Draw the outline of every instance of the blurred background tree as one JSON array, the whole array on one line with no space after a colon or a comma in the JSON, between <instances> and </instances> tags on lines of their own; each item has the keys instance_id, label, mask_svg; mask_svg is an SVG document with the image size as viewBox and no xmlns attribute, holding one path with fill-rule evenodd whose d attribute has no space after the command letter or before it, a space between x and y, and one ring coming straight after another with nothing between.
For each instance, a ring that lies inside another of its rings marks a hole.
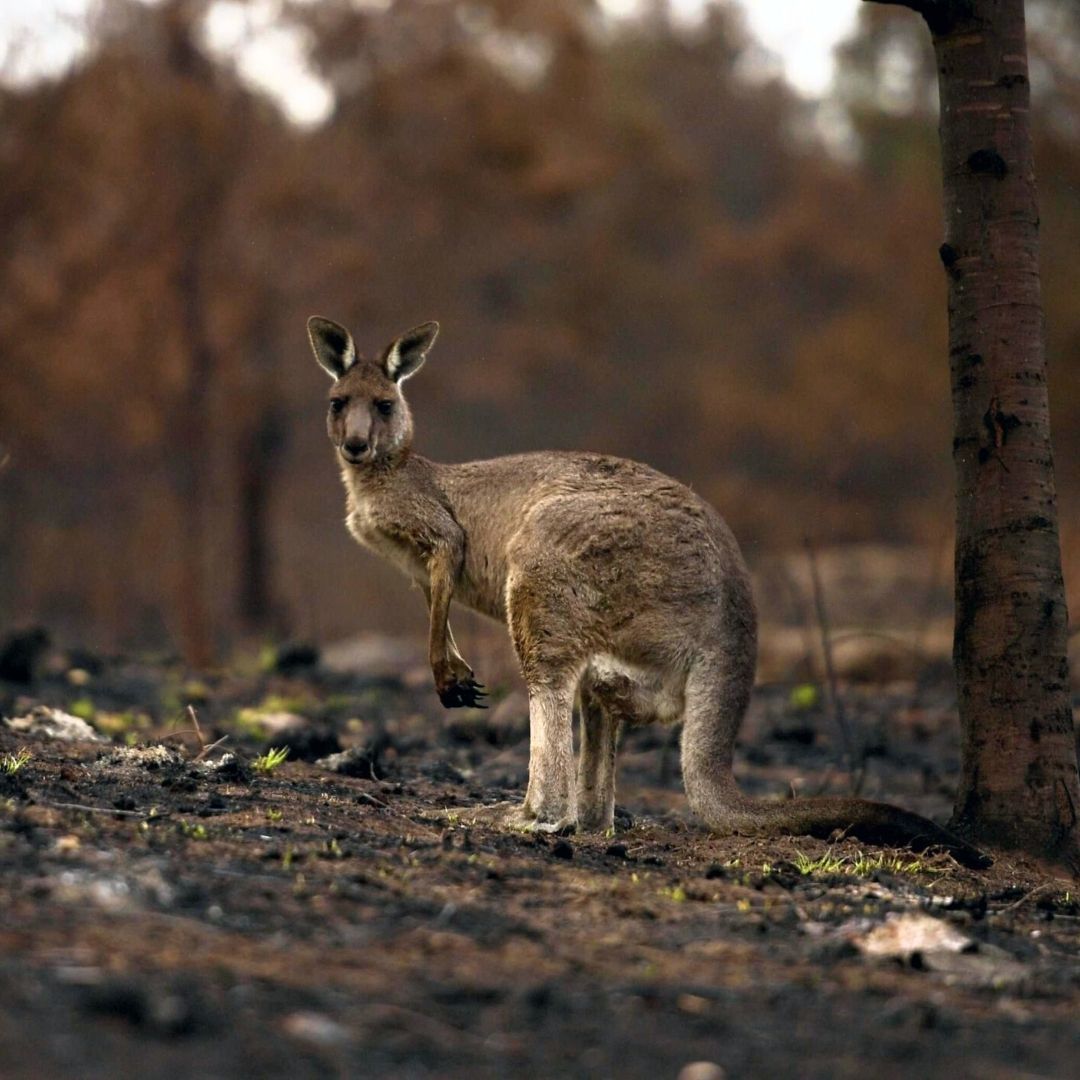
<instances>
[{"instance_id":1,"label":"blurred background tree","mask_svg":"<svg viewBox=\"0 0 1080 1080\"><path fill-rule=\"evenodd\" d=\"M952 531L949 394L937 248L941 238L932 58L903 12L869 8L841 52L832 98L818 106L767 73L737 7L714 2L689 22L658 1L618 20L590 0L483 0L360 5L347 0L283 4L275 29L297 33L334 102L324 123L300 128L243 80L231 58L206 46L211 0L102 0L88 28L90 47L73 67L48 80L0 85L0 458L0 628L41 621L62 637L100 648L174 647L202 662L254 634L325 639L362 628L415 631L420 624L394 575L359 553L341 526L341 493L322 425L324 382L306 350L304 318L317 312L350 324L369 350L423 318L444 324L434 361L410 387L424 454L448 460L546 447L594 448L643 459L693 485L722 510L754 559L813 537L822 545L866 540L941 545ZM1030 2L1054 425L1067 571L1080 563L1080 306L1073 284L1080 242L1080 20L1068 0Z\"/></svg>"}]
</instances>

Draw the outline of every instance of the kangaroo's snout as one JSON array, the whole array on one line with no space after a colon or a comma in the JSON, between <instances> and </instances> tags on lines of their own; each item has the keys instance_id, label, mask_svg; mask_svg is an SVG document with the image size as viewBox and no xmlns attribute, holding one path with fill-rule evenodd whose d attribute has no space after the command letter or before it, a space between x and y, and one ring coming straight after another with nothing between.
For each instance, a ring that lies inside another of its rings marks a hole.
<instances>
[{"instance_id":1,"label":"kangaroo's snout","mask_svg":"<svg viewBox=\"0 0 1080 1080\"><path fill-rule=\"evenodd\" d=\"M341 453L346 459L352 463L357 463L361 461L367 453L370 445L368 440L358 437L350 437L344 441L341 447Z\"/></svg>"}]
</instances>

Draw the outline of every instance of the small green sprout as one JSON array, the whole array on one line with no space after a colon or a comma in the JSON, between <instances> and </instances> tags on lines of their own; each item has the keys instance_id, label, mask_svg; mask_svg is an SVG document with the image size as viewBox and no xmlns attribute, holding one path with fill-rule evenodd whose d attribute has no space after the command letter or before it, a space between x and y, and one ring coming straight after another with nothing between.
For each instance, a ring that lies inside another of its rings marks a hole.
<instances>
[{"instance_id":1,"label":"small green sprout","mask_svg":"<svg viewBox=\"0 0 1080 1080\"><path fill-rule=\"evenodd\" d=\"M807 711L817 706L821 699L821 695L817 685L805 683L794 686L789 694L789 704L795 711Z\"/></svg>"},{"instance_id":2,"label":"small green sprout","mask_svg":"<svg viewBox=\"0 0 1080 1080\"><path fill-rule=\"evenodd\" d=\"M667 898L676 903L685 903L688 899L688 895L685 890L681 885L676 885L658 890L659 894Z\"/></svg>"},{"instance_id":3,"label":"small green sprout","mask_svg":"<svg viewBox=\"0 0 1080 1080\"><path fill-rule=\"evenodd\" d=\"M32 758L31 753L25 748L20 748L16 753L8 753L0 756L0 771L12 775L20 771L23 767L29 763Z\"/></svg>"},{"instance_id":4,"label":"small green sprout","mask_svg":"<svg viewBox=\"0 0 1080 1080\"><path fill-rule=\"evenodd\" d=\"M273 823L280 822L283 817L283 813L281 810L273 809L268 809L266 812L266 817L267 821Z\"/></svg>"},{"instance_id":5,"label":"small green sprout","mask_svg":"<svg viewBox=\"0 0 1080 1080\"><path fill-rule=\"evenodd\" d=\"M72 702L68 708L69 713L88 722L94 720L96 713L96 708L92 700L87 697L82 697Z\"/></svg>"},{"instance_id":6,"label":"small green sprout","mask_svg":"<svg viewBox=\"0 0 1080 1080\"><path fill-rule=\"evenodd\" d=\"M286 761L289 755L289 747L272 747L264 754L257 757L253 763L253 768L260 773L270 774Z\"/></svg>"},{"instance_id":7,"label":"small green sprout","mask_svg":"<svg viewBox=\"0 0 1080 1080\"><path fill-rule=\"evenodd\" d=\"M191 823L183 820L179 825L180 832L187 838L195 840L205 840L209 837L205 826L200 823Z\"/></svg>"}]
</instances>

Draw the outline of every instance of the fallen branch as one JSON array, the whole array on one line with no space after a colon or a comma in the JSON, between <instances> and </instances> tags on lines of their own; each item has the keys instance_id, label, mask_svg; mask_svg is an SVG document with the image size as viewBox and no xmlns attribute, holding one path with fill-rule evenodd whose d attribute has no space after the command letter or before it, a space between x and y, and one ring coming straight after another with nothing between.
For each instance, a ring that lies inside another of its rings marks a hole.
<instances>
[{"instance_id":1,"label":"fallen branch","mask_svg":"<svg viewBox=\"0 0 1080 1080\"><path fill-rule=\"evenodd\" d=\"M84 804L55 802L42 800L35 800L35 804L51 808L76 811L142 818L146 820L156 820L171 816L172 811L152 812L125 810L114 807L98 807Z\"/></svg>"}]
</instances>

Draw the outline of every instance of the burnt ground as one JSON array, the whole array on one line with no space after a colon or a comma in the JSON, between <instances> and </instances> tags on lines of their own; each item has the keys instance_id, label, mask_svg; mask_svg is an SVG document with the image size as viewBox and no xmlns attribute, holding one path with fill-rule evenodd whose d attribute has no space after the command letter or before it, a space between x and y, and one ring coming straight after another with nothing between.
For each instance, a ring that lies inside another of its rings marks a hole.
<instances>
[{"instance_id":1,"label":"burnt ground","mask_svg":"<svg viewBox=\"0 0 1080 1080\"><path fill-rule=\"evenodd\" d=\"M689 1061L713 1061L731 1077L1075 1077L1080 1053L1080 907L1075 886L1008 858L984 873L965 870L946 857L859 848L852 840L715 838L690 819L667 731L631 732L621 754L620 823L615 835L558 837L505 833L466 824L469 806L521 795L527 759L527 727L521 698L512 693L488 712L443 713L423 678L300 669L289 675L248 670L191 677L164 663L73 660L29 688L0 683L2 712L17 717L39 703L78 712L108 741L63 741L0 729L0 754L11 754L0 782L0 1077L25 1077L675 1077ZM864 769L863 789L944 820L959 758L948 684L919 686L846 687L845 702ZM759 794L848 789L830 738L831 720L811 688L761 687L744 734L738 769L746 788ZM910 941L885 957L864 952L873 930L921 912L958 939L949 949ZM291 746L289 761L266 773L252 766L268 746ZM313 760L340 748L353 749L345 775ZM200 736L183 717L188 701L198 710Z\"/></svg>"}]
</instances>

